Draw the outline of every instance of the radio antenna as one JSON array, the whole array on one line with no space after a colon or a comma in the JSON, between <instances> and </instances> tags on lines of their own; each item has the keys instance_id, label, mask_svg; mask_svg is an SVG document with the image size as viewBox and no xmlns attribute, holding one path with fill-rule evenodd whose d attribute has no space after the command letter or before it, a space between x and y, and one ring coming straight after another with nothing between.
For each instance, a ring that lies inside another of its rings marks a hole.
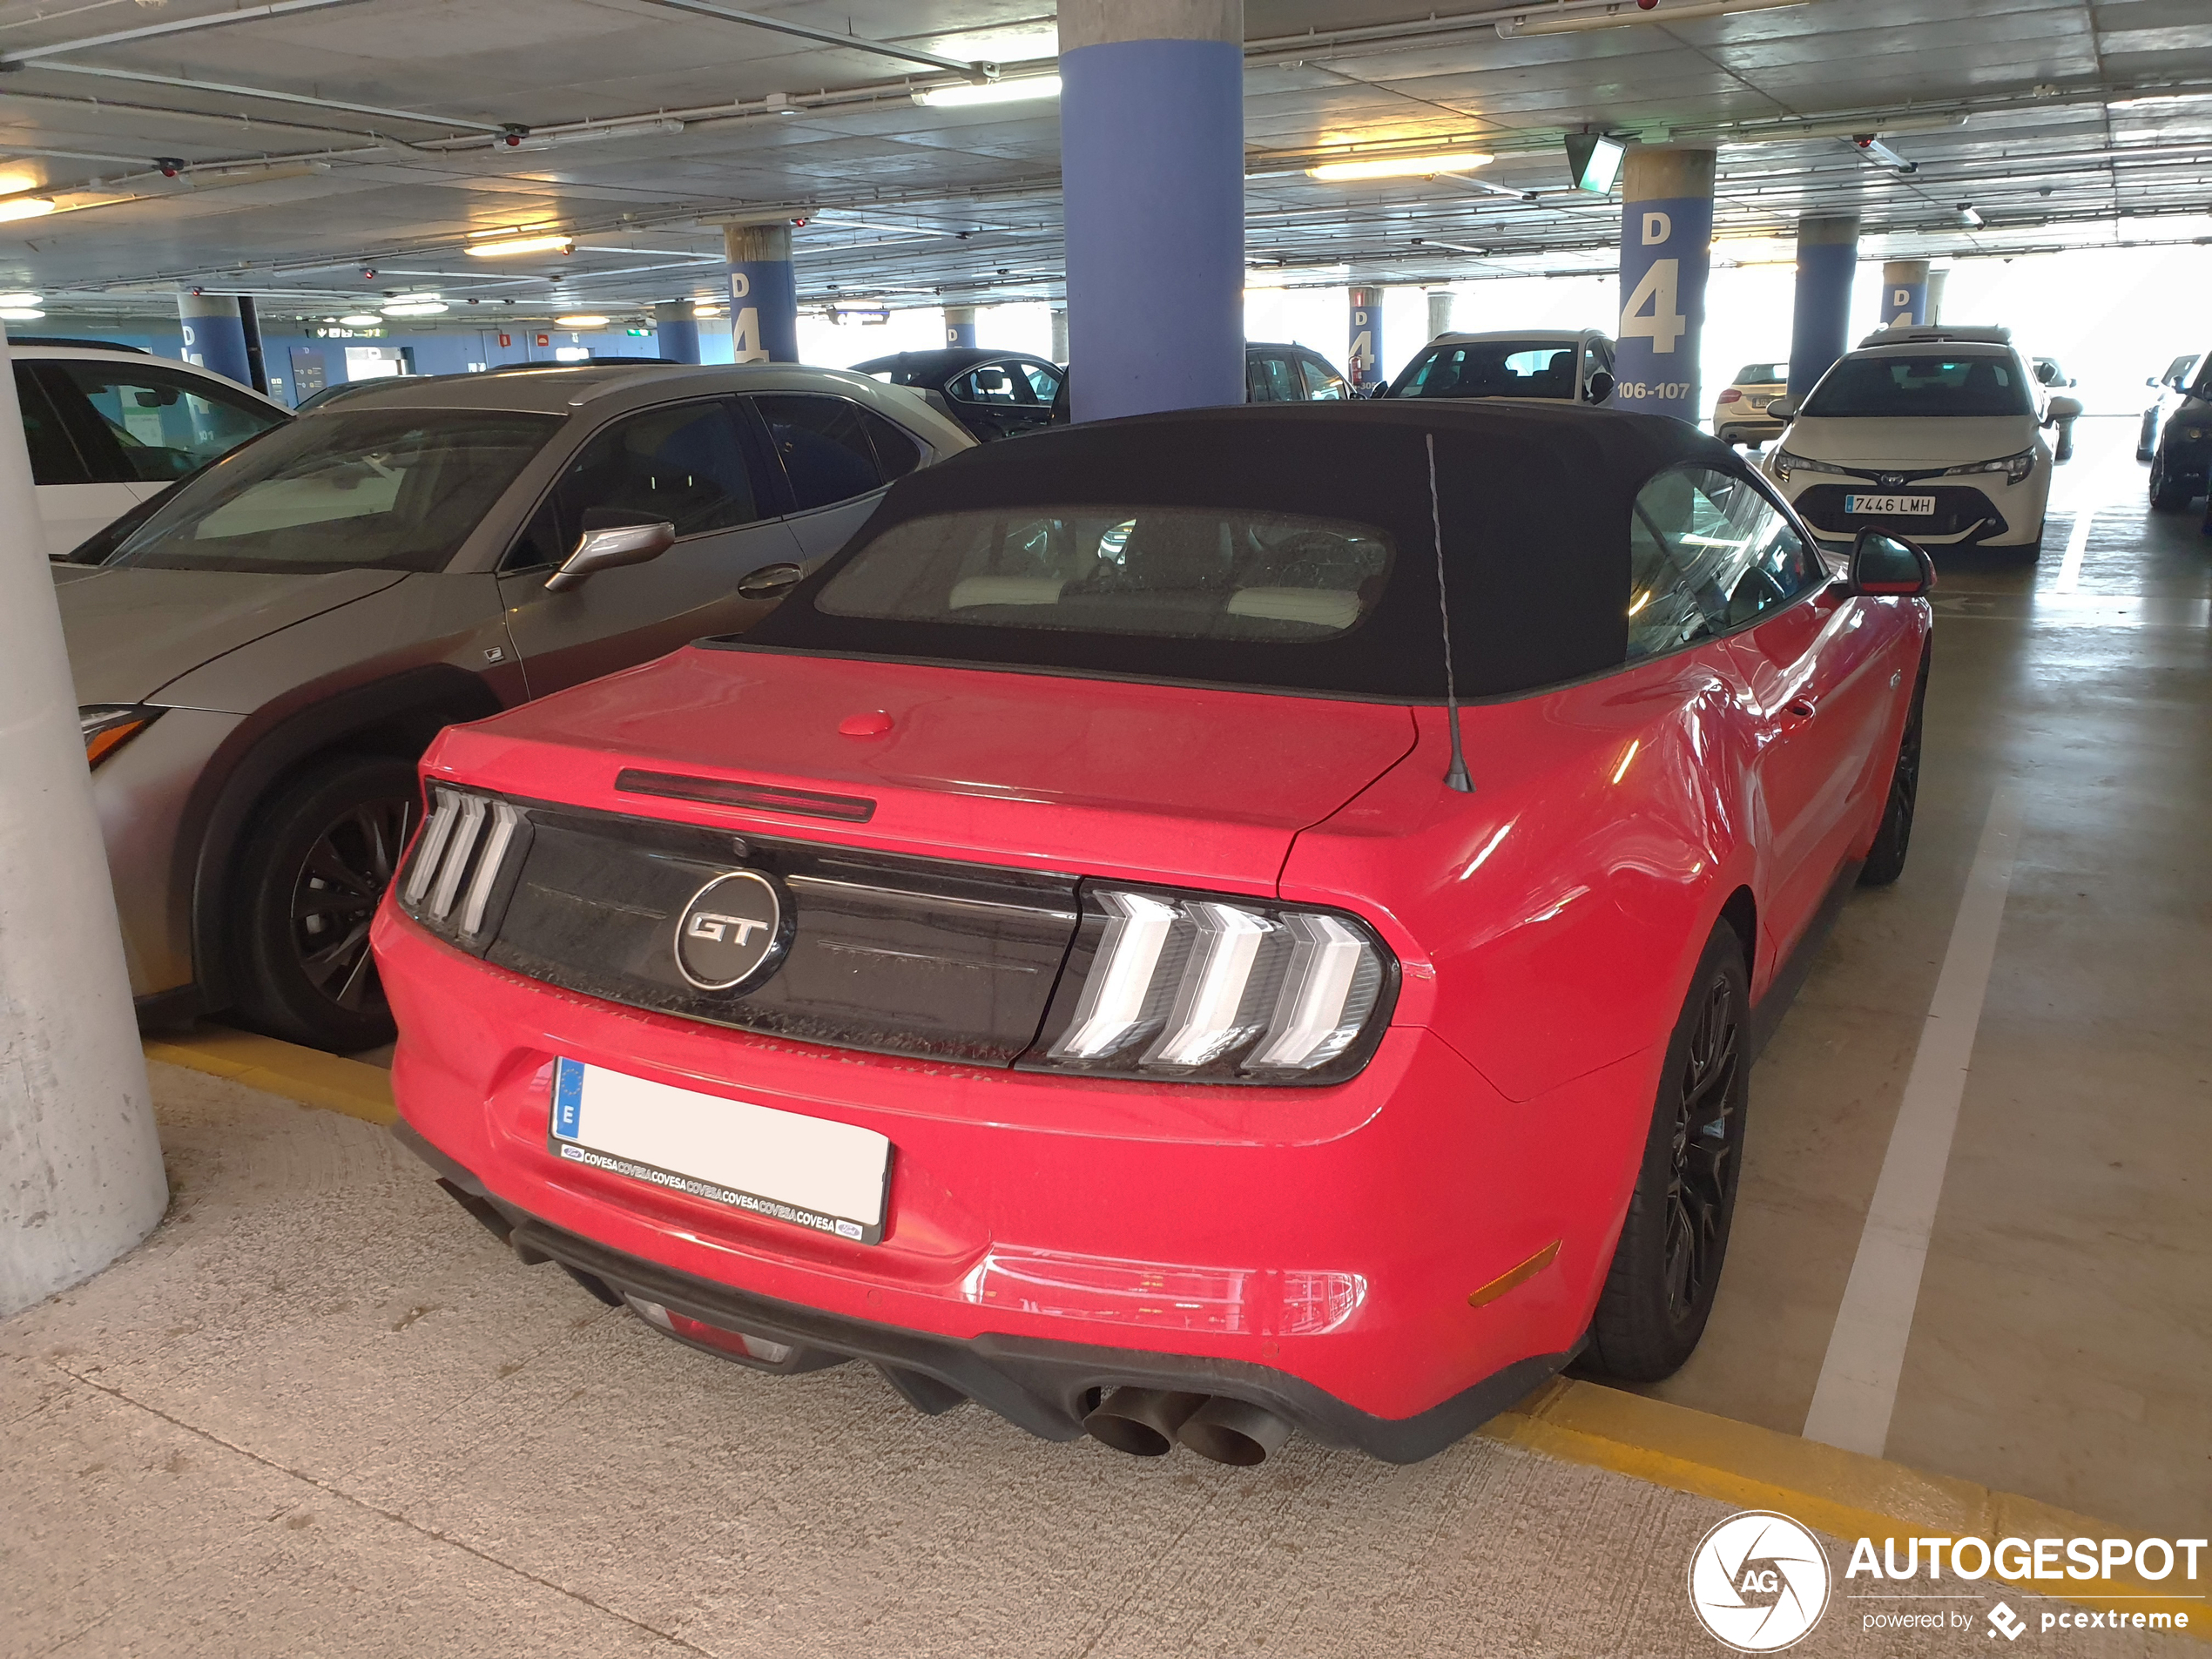
<instances>
[{"instance_id":1,"label":"radio antenna","mask_svg":"<svg viewBox=\"0 0 2212 1659\"><path fill-rule=\"evenodd\" d=\"M1450 762L1444 781L1448 788L1466 794L1474 792L1465 759L1453 672L1444 550L1441 534L1440 505L1433 431L1426 435L1429 484L1440 597L1450 752Z\"/></svg>"}]
</instances>

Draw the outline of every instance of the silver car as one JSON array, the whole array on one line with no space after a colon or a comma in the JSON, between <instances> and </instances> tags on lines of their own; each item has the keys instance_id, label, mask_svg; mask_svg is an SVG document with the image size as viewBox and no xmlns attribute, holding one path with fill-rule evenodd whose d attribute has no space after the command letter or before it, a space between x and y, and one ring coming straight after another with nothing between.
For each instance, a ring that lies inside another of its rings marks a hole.
<instances>
[{"instance_id":1,"label":"silver car","mask_svg":"<svg viewBox=\"0 0 2212 1659\"><path fill-rule=\"evenodd\" d=\"M579 367L391 383L263 434L149 509L99 567L57 586L135 995L148 1024L229 1009L266 1032L345 1052L387 1042L392 1028L366 940L371 915L418 810L414 761L436 730L658 656L694 638L745 631L866 520L889 480L974 444L914 392L840 371L779 365L698 368Z\"/></svg>"}]
</instances>

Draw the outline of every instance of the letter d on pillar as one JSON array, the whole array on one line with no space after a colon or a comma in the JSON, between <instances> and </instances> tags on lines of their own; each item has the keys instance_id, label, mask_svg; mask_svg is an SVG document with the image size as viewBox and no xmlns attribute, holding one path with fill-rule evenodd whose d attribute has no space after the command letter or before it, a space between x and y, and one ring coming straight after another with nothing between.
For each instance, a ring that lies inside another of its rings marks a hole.
<instances>
[{"instance_id":1,"label":"letter d on pillar","mask_svg":"<svg viewBox=\"0 0 2212 1659\"><path fill-rule=\"evenodd\" d=\"M1883 327L1891 327L1925 324L1927 320L1928 262L1924 260L1888 261L1884 266L1885 290L1881 316Z\"/></svg>"},{"instance_id":2,"label":"letter d on pillar","mask_svg":"<svg viewBox=\"0 0 2212 1659\"><path fill-rule=\"evenodd\" d=\"M1618 387L1613 407L1696 421L1698 415L1698 362L1710 259L1715 153L1711 150L1632 148L1626 161L1615 373Z\"/></svg>"}]
</instances>

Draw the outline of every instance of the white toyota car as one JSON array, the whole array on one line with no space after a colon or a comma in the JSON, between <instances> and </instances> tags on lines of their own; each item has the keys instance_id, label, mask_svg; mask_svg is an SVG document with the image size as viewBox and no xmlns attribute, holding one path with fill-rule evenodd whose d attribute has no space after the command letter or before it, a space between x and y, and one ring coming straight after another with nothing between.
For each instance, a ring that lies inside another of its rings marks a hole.
<instances>
[{"instance_id":1,"label":"white toyota car","mask_svg":"<svg viewBox=\"0 0 2212 1659\"><path fill-rule=\"evenodd\" d=\"M2040 552L2054 456L2042 435L2047 428L2060 428L2059 453L2069 453L2066 433L2082 408L2074 399L2047 395L2002 328L1924 327L1881 329L1833 365L1800 403L1785 397L1770 403L1768 413L1790 423L1762 465L1824 545L1840 549L1869 527L1900 534L1929 549L1969 546L2022 550L2033 558Z\"/></svg>"}]
</instances>

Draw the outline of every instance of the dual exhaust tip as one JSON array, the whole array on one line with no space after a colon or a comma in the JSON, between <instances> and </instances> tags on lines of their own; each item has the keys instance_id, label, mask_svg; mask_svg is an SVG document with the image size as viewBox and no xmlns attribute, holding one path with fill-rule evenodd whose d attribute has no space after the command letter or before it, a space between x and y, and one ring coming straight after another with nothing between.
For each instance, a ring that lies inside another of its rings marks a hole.
<instances>
[{"instance_id":1,"label":"dual exhaust tip","mask_svg":"<svg viewBox=\"0 0 2212 1659\"><path fill-rule=\"evenodd\" d=\"M1286 1443L1292 1431L1291 1423L1261 1406L1229 1398L1125 1386L1114 1389L1084 1420L1084 1427L1094 1438L1119 1451L1140 1457L1163 1456L1178 1443L1210 1460L1238 1467L1258 1466Z\"/></svg>"}]
</instances>

